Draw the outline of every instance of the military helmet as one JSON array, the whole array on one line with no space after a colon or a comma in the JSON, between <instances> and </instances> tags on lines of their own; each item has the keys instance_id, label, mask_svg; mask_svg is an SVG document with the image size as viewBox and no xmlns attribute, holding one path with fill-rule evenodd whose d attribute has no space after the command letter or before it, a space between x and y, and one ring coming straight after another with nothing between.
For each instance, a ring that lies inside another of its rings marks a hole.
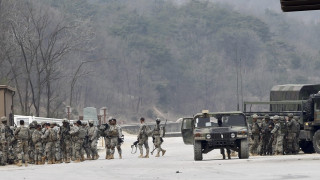
<instances>
[{"instance_id":1,"label":"military helmet","mask_svg":"<svg viewBox=\"0 0 320 180\"><path fill-rule=\"evenodd\" d=\"M288 116L289 118L293 118L293 113L289 113Z\"/></svg>"},{"instance_id":2,"label":"military helmet","mask_svg":"<svg viewBox=\"0 0 320 180\"><path fill-rule=\"evenodd\" d=\"M29 124L29 128L35 128L35 124L31 123Z\"/></svg>"},{"instance_id":3,"label":"military helmet","mask_svg":"<svg viewBox=\"0 0 320 180\"><path fill-rule=\"evenodd\" d=\"M270 119L270 116L267 114L265 114L264 118L266 119Z\"/></svg>"},{"instance_id":4,"label":"military helmet","mask_svg":"<svg viewBox=\"0 0 320 180\"><path fill-rule=\"evenodd\" d=\"M92 120L87 121L90 123L88 124L94 124L94 121Z\"/></svg>"},{"instance_id":5,"label":"military helmet","mask_svg":"<svg viewBox=\"0 0 320 180\"><path fill-rule=\"evenodd\" d=\"M279 120L281 118L277 115L276 115L272 118L275 120Z\"/></svg>"},{"instance_id":6,"label":"military helmet","mask_svg":"<svg viewBox=\"0 0 320 180\"><path fill-rule=\"evenodd\" d=\"M88 122L84 121L83 120L82 125L87 125L87 123Z\"/></svg>"},{"instance_id":7,"label":"military helmet","mask_svg":"<svg viewBox=\"0 0 320 180\"><path fill-rule=\"evenodd\" d=\"M65 118L62 120L62 123L69 123L69 120Z\"/></svg>"},{"instance_id":8,"label":"military helmet","mask_svg":"<svg viewBox=\"0 0 320 180\"><path fill-rule=\"evenodd\" d=\"M33 120L32 123L36 126L38 124L36 120Z\"/></svg>"},{"instance_id":9,"label":"military helmet","mask_svg":"<svg viewBox=\"0 0 320 180\"><path fill-rule=\"evenodd\" d=\"M160 118L157 118L156 121L159 122L161 121Z\"/></svg>"},{"instance_id":10,"label":"military helmet","mask_svg":"<svg viewBox=\"0 0 320 180\"><path fill-rule=\"evenodd\" d=\"M3 122L7 121L7 119L4 115L2 118L1 116L1 122Z\"/></svg>"},{"instance_id":11,"label":"military helmet","mask_svg":"<svg viewBox=\"0 0 320 180\"><path fill-rule=\"evenodd\" d=\"M252 117L253 119L257 119L258 117L258 115L257 114L253 114Z\"/></svg>"}]
</instances>

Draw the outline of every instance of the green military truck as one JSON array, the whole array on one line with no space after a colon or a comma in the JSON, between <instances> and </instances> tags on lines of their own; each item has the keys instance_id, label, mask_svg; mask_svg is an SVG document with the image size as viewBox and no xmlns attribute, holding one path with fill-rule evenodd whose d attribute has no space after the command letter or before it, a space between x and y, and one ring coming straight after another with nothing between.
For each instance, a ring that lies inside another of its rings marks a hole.
<instances>
[{"instance_id":1,"label":"green military truck","mask_svg":"<svg viewBox=\"0 0 320 180\"><path fill-rule=\"evenodd\" d=\"M245 115L241 112L230 112L212 113L206 110L205 110L191 118L183 118L181 127L181 131L184 143L188 145L193 145L194 149L194 160L199 161L203 159L203 153L208 153L214 149L218 149L225 148L236 151L240 159L245 159L249 158L248 139L248 128Z\"/></svg>"},{"instance_id":2,"label":"green military truck","mask_svg":"<svg viewBox=\"0 0 320 180\"><path fill-rule=\"evenodd\" d=\"M293 113L295 117L298 121L300 125L299 144L302 151L306 153L311 153L315 152L320 153L320 89L320 84L288 84L284 85L277 85L273 87L270 92L270 101L265 101L253 102L245 101L243 105L243 113L247 116L247 120L252 114L257 114L261 116L268 114L271 116L276 115L285 116L289 113ZM259 105L267 105L267 108L264 110L254 110Z\"/></svg>"}]
</instances>

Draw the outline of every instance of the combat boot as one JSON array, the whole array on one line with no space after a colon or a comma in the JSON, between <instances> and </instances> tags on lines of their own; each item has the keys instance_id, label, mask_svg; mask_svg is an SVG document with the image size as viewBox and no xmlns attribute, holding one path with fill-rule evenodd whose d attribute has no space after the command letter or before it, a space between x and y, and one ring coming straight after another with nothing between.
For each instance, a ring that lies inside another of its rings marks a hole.
<instances>
[{"instance_id":1,"label":"combat boot","mask_svg":"<svg viewBox=\"0 0 320 180\"><path fill-rule=\"evenodd\" d=\"M162 150L161 153L162 151L162 155L163 157L166 152L166 150Z\"/></svg>"},{"instance_id":2,"label":"combat boot","mask_svg":"<svg viewBox=\"0 0 320 180\"><path fill-rule=\"evenodd\" d=\"M139 158L143 158L143 154L140 154L141 155L137 157Z\"/></svg>"},{"instance_id":3,"label":"combat boot","mask_svg":"<svg viewBox=\"0 0 320 180\"><path fill-rule=\"evenodd\" d=\"M149 158L149 149L148 151L147 149L146 154L143 158Z\"/></svg>"},{"instance_id":4,"label":"combat boot","mask_svg":"<svg viewBox=\"0 0 320 180\"><path fill-rule=\"evenodd\" d=\"M70 163L70 158L66 158L65 163Z\"/></svg>"},{"instance_id":5,"label":"combat boot","mask_svg":"<svg viewBox=\"0 0 320 180\"><path fill-rule=\"evenodd\" d=\"M123 154L119 153L119 159L122 159L122 155Z\"/></svg>"},{"instance_id":6,"label":"combat boot","mask_svg":"<svg viewBox=\"0 0 320 180\"><path fill-rule=\"evenodd\" d=\"M73 162L77 163L81 162L80 159L81 158L78 158Z\"/></svg>"},{"instance_id":7,"label":"combat boot","mask_svg":"<svg viewBox=\"0 0 320 180\"><path fill-rule=\"evenodd\" d=\"M111 154L110 157L110 159L114 159L114 154Z\"/></svg>"},{"instance_id":8,"label":"combat boot","mask_svg":"<svg viewBox=\"0 0 320 180\"><path fill-rule=\"evenodd\" d=\"M52 159L52 164L56 164L55 158Z\"/></svg>"},{"instance_id":9,"label":"combat boot","mask_svg":"<svg viewBox=\"0 0 320 180\"><path fill-rule=\"evenodd\" d=\"M41 157L41 164L44 165L46 160L46 156L42 156L44 157Z\"/></svg>"},{"instance_id":10,"label":"combat boot","mask_svg":"<svg viewBox=\"0 0 320 180\"><path fill-rule=\"evenodd\" d=\"M81 162L85 161L84 155L82 155L80 160Z\"/></svg>"},{"instance_id":11,"label":"combat boot","mask_svg":"<svg viewBox=\"0 0 320 180\"><path fill-rule=\"evenodd\" d=\"M21 167L22 165L22 160L19 160L17 164L17 166Z\"/></svg>"},{"instance_id":12,"label":"combat boot","mask_svg":"<svg viewBox=\"0 0 320 180\"><path fill-rule=\"evenodd\" d=\"M91 156L89 155L88 154L86 160L92 160Z\"/></svg>"},{"instance_id":13,"label":"combat boot","mask_svg":"<svg viewBox=\"0 0 320 180\"><path fill-rule=\"evenodd\" d=\"M160 157L160 152L157 152L156 156L154 157Z\"/></svg>"}]
</instances>

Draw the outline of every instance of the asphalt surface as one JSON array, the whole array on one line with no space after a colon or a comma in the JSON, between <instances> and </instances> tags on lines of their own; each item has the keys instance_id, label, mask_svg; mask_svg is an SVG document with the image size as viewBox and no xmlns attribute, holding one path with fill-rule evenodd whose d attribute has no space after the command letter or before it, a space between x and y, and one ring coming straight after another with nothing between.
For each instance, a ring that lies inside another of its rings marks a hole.
<instances>
[{"instance_id":1,"label":"asphalt surface","mask_svg":"<svg viewBox=\"0 0 320 180\"><path fill-rule=\"evenodd\" d=\"M11 179L28 179L32 180L39 179L49 180L66 179L75 179L79 180L86 179L135 179L139 180L144 179L148 180L153 179L242 179L300 179L319 179L320 154L305 154L281 156L252 156L248 159L239 159L235 156L228 160L223 160L219 150L215 150L205 155L204 160L195 162L193 159L193 146L183 144L181 137L165 138L163 146L167 151L165 155L158 158L154 157L155 153L147 159L142 159L138 158L139 153L131 154L131 150L130 145L135 141L136 137L131 135L126 135L123 146L123 159L118 159L117 152L114 160L105 160L105 151L100 151L100 159L95 161L87 161L79 163L44 165L30 165L27 167L19 167L12 165L0 167L0 179L10 180ZM148 144L152 150L151 137Z\"/></svg>"}]
</instances>

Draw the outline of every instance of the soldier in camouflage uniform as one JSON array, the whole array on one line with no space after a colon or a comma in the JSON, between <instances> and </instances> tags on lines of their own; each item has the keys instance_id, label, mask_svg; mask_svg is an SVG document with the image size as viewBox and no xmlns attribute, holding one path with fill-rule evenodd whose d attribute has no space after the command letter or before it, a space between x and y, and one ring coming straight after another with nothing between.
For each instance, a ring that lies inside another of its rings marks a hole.
<instances>
[{"instance_id":1,"label":"soldier in camouflage uniform","mask_svg":"<svg viewBox=\"0 0 320 180\"><path fill-rule=\"evenodd\" d=\"M91 157L92 151L91 153L89 138L88 134L89 126L88 127L87 122L83 121L85 122L82 122L82 126L84 129L86 133L86 135L84 141L83 148L86 154L87 154L87 158L85 158L89 160L93 159Z\"/></svg>"},{"instance_id":2,"label":"soldier in camouflage uniform","mask_svg":"<svg viewBox=\"0 0 320 180\"><path fill-rule=\"evenodd\" d=\"M266 114L262 122L261 129L261 138L260 145L261 149L260 151L260 155L271 155L271 152L273 151L268 150L268 145L271 137L271 133L270 124L272 127L271 123L270 118L268 114Z\"/></svg>"},{"instance_id":3,"label":"soldier in camouflage uniform","mask_svg":"<svg viewBox=\"0 0 320 180\"><path fill-rule=\"evenodd\" d=\"M14 134L17 140L18 145L17 147L18 161L17 165L20 166L22 166L22 153L24 154L25 166L28 166L29 158L28 154L29 150L29 142L30 136L31 138L30 132L28 128L24 126L24 121L22 120L20 120L20 127L19 127L15 130Z\"/></svg>"},{"instance_id":4,"label":"soldier in camouflage uniform","mask_svg":"<svg viewBox=\"0 0 320 180\"><path fill-rule=\"evenodd\" d=\"M162 153L162 157L165 153L167 151L161 148L161 144L163 143L163 139L162 139L164 132L163 133L163 128L164 127L160 126L160 120L158 117L156 120L156 125L154 127L152 136L154 145L157 150L157 153L155 157L159 157L160 155L160 150Z\"/></svg>"},{"instance_id":5,"label":"soldier in camouflage uniform","mask_svg":"<svg viewBox=\"0 0 320 180\"><path fill-rule=\"evenodd\" d=\"M34 164L34 153L35 149L34 149L35 147L33 143L32 138L30 138L29 143L29 161L30 159L29 163L32 164ZM35 130L36 123L35 125L33 121L32 123L29 124L30 135L32 136L32 135Z\"/></svg>"},{"instance_id":6,"label":"soldier in camouflage uniform","mask_svg":"<svg viewBox=\"0 0 320 180\"><path fill-rule=\"evenodd\" d=\"M140 155L139 158L149 158L149 153L148 136L148 129L149 129L147 125L145 124L145 120L142 116L140 119L140 124L141 122L140 127L138 133L138 138L137 136L139 143L138 141L138 146L140 151ZM146 154L144 157L143 154L143 144L146 149Z\"/></svg>"},{"instance_id":7,"label":"soldier in camouflage uniform","mask_svg":"<svg viewBox=\"0 0 320 180\"><path fill-rule=\"evenodd\" d=\"M98 135L98 129L94 124L93 120L89 120L89 125L88 134L90 149L92 157L92 160L95 160L99 158L98 151L97 151Z\"/></svg>"},{"instance_id":8,"label":"soldier in camouflage uniform","mask_svg":"<svg viewBox=\"0 0 320 180\"><path fill-rule=\"evenodd\" d=\"M63 126L61 128L61 139L62 153L64 160L65 163L70 163L71 155L72 151L72 147L71 136L69 133L70 129L70 125L68 120L67 119L63 119L62 124L63 122Z\"/></svg>"},{"instance_id":9,"label":"soldier in camouflage uniform","mask_svg":"<svg viewBox=\"0 0 320 180\"><path fill-rule=\"evenodd\" d=\"M124 141L124 135L122 133L122 129L120 125L118 124L116 124L117 128L119 132L119 134L118 143L116 147L119 155L119 159L122 159L122 151L121 146Z\"/></svg>"},{"instance_id":10,"label":"soldier in camouflage uniform","mask_svg":"<svg viewBox=\"0 0 320 180\"><path fill-rule=\"evenodd\" d=\"M82 157L81 148L83 145L83 140L85 136L85 132L80 128L82 128L81 125L82 124L80 120L78 120L75 125L71 130L70 132L69 132L72 137L72 138L74 142L74 150L73 148L75 155L75 162L77 163L81 161Z\"/></svg>"},{"instance_id":11,"label":"soldier in camouflage uniform","mask_svg":"<svg viewBox=\"0 0 320 180\"><path fill-rule=\"evenodd\" d=\"M55 146L55 142L56 142L58 138L57 136L57 132L53 129L54 125L54 123L50 123L52 124L46 124L46 130L42 137L41 138L46 141L45 151L46 155L46 157L48 160L48 164L55 164L55 151L56 147Z\"/></svg>"},{"instance_id":12,"label":"soldier in camouflage uniform","mask_svg":"<svg viewBox=\"0 0 320 180\"><path fill-rule=\"evenodd\" d=\"M43 150L42 144L42 140L41 136L43 135L41 131L41 125L39 124L36 125L36 129L32 134L32 141L34 145L34 159L35 165L40 165L42 164Z\"/></svg>"},{"instance_id":13,"label":"soldier in camouflage uniform","mask_svg":"<svg viewBox=\"0 0 320 180\"><path fill-rule=\"evenodd\" d=\"M10 138L9 131L9 127L7 125L7 118L5 117L1 117L0 132L0 151L2 152L2 156L1 160L0 165L6 165L7 161L8 151L8 141L10 141L9 136Z\"/></svg>"},{"instance_id":14,"label":"soldier in camouflage uniform","mask_svg":"<svg viewBox=\"0 0 320 180\"><path fill-rule=\"evenodd\" d=\"M274 155L282 155L283 153L283 141L284 137L283 130L280 123L280 117L277 115L275 115L273 119L275 124L274 128L271 132L272 135L275 143L273 144L275 145L274 148Z\"/></svg>"},{"instance_id":15,"label":"soldier in camouflage uniform","mask_svg":"<svg viewBox=\"0 0 320 180\"><path fill-rule=\"evenodd\" d=\"M57 140L55 142L54 140L55 148L55 163L57 164L62 163L61 156L62 156L61 153L61 133L60 128L57 124L57 123L54 122L53 125L53 129L55 132L57 136Z\"/></svg>"},{"instance_id":16,"label":"soldier in camouflage uniform","mask_svg":"<svg viewBox=\"0 0 320 180\"><path fill-rule=\"evenodd\" d=\"M252 136L253 143L250 148L250 153L253 155L257 155L258 153L259 144L260 136L260 131L261 133L260 127L257 121L258 117L255 113L252 117L253 118L252 120L252 124L251 128Z\"/></svg>"},{"instance_id":17,"label":"soldier in camouflage uniform","mask_svg":"<svg viewBox=\"0 0 320 180\"><path fill-rule=\"evenodd\" d=\"M295 119L293 119L293 115L294 114L290 113L288 115L287 123L286 123L288 131L288 134L286 138L287 144L286 142L287 147L286 150L286 154L296 154L296 136L297 138L296 133L297 128L296 125L297 123Z\"/></svg>"},{"instance_id":18,"label":"soldier in camouflage uniform","mask_svg":"<svg viewBox=\"0 0 320 180\"><path fill-rule=\"evenodd\" d=\"M114 159L114 155L115 149L118 144L118 139L120 135L121 137L121 133L118 128L116 124L116 118L115 120L114 118L109 120L109 127L106 131L106 145L107 149L106 150L106 159Z\"/></svg>"},{"instance_id":19,"label":"soldier in camouflage uniform","mask_svg":"<svg viewBox=\"0 0 320 180\"><path fill-rule=\"evenodd\" d=\"M299 142L300 128L300 123L293 117L292 121L295 128L294 132L296 136L294 140L294 154L298 154L300 150Z\"/></svg>"}]
</instances>

